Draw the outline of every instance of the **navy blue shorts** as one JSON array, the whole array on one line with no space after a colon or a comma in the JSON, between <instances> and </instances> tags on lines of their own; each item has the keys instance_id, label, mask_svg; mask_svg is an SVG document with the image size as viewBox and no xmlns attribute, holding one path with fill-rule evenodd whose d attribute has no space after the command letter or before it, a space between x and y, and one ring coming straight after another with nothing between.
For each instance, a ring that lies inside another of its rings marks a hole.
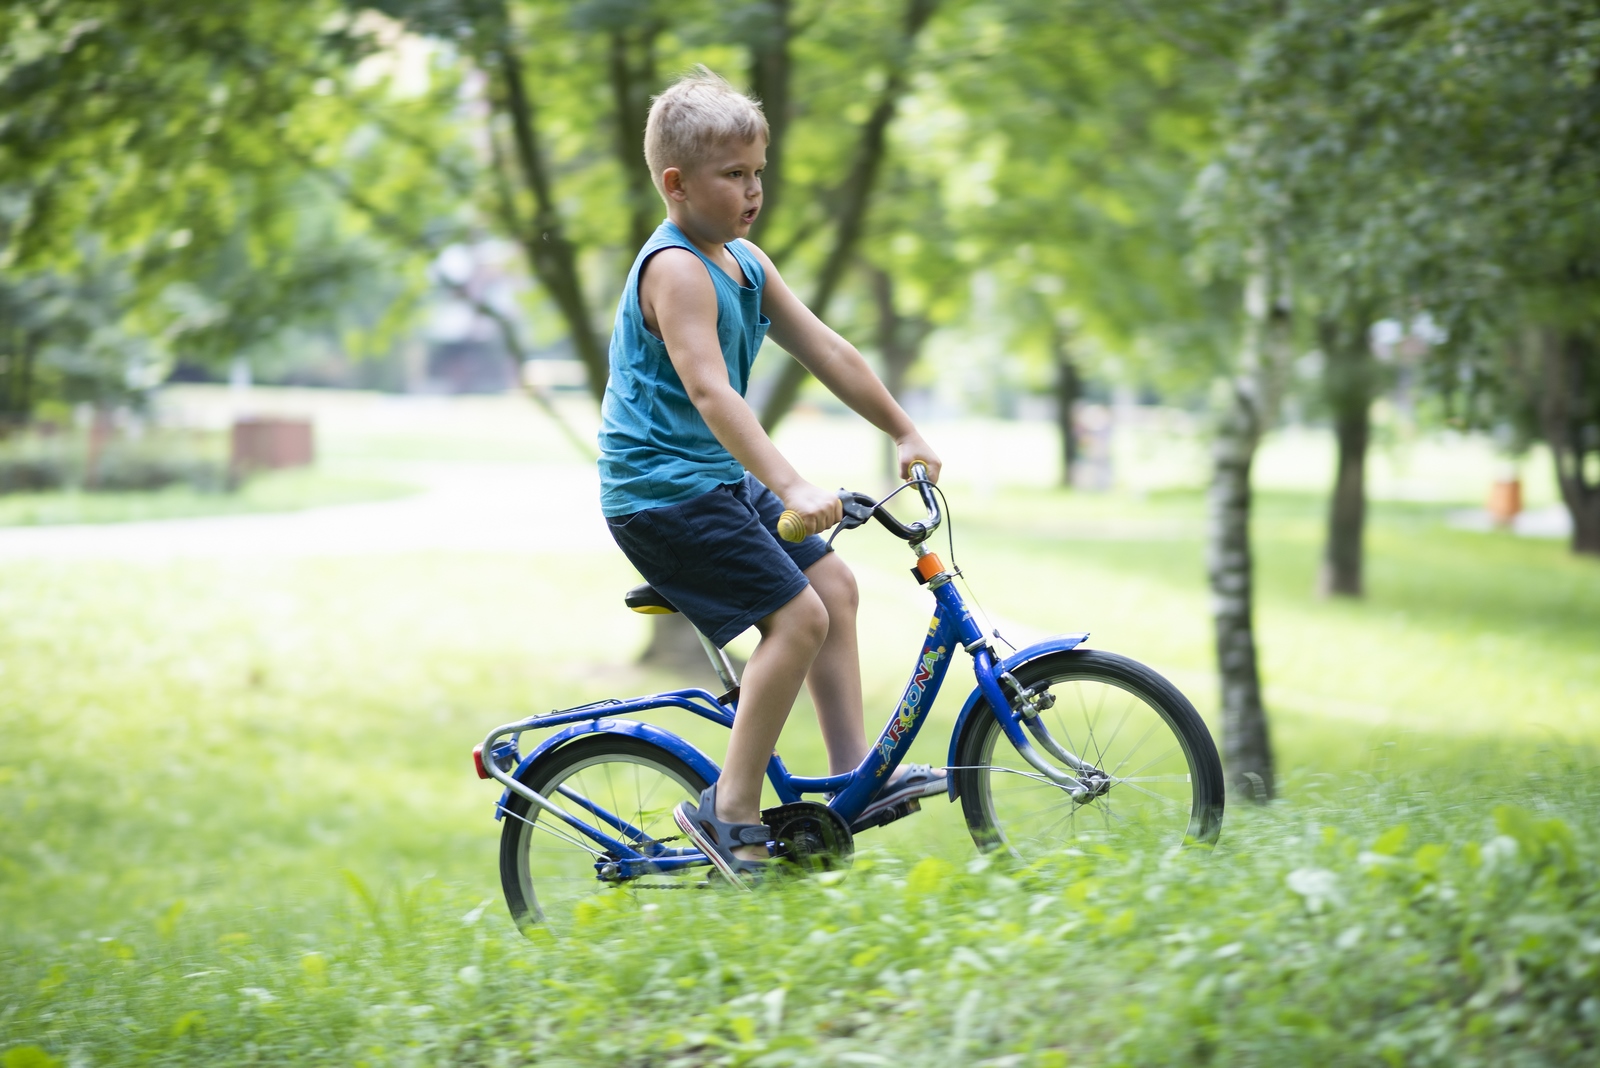
<instances>
[{"instance_id":1,"label":"navy blue shorts","mask_svg":"<svg viewBox=\"0 0 1600 1068\"><path fill-rule=\"evenodd\" d=\"M648 509L630 515L606 517L613 538L644 579L719 647L792 600L809 584L803 573L830 551L822 538L813 534L797 545L781 540L775 529L784 507L779 497L749 473L742 483L726 484L680 504Z\"/></svg>"}]
</instances>

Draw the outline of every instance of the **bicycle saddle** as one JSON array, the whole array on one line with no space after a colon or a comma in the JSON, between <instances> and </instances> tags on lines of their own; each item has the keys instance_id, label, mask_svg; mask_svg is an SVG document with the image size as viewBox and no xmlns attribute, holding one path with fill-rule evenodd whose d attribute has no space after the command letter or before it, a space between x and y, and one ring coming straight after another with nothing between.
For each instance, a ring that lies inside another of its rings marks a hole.
<instances>
[{"instance_id":1,"label":"bicycle saddle","mask_svg":"<svg viewBox=\"0 0 1600 1068\"><path fill-rule=\"evenodd\" d=\"M627 607L633 611L644 614L674 614L678 610L649 584L641 584L627 591L624 599Z\"/></svg>"}]
</instances>

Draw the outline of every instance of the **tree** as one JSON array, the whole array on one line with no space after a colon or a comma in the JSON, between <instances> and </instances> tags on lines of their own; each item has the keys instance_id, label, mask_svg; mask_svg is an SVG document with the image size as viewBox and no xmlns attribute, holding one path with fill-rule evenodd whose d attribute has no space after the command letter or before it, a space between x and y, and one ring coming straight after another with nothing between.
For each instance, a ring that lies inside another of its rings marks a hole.
<instances>
[{"instance_id":1,"label":"tree","mask_svg":"<svg viewBox=\"0 0 1600 1068\"><path fill-rule=\"evenodd\" d=\"M872 106L857 128L853 149L843 179L836 184L826 179L827 228L833 237L812 282L812 294L807 306L822 318L855 257L887 148L889 127L908 88L918 39L936 11L937 0L905 0L903 22L887 44L880 87L874 95ZM760 411L761 423L770 433L793 406L808 373L796 360L784 365Z\"/></svg>"},{"instance_id":2,"label":"tree","mask_svg":"<svg viewBox=\"0 0 1600 1068\"><path fill-rule=\"evenodd\" d=\"M1274 423L1292 325L1289 292L1281 251L1263 240L1244 296L1246 326L1236 370L1219 383L1212 440L1212 474L1208 500L1208 578L1213 597L1212 608L1217 660L1222 689L1224 760L1231 788L1258 802L1272 798L1276 789L1274 763L1258 665L1253 615L1254 563L1250 539L1251 467L1263 433Z\"/></svg>"},{"instance_id":3,"label":"tree","mask_svg":"<svg viewBox=\"0 0 1600 1068\"><path fill-rule=\"evenodd\" d=\"M344 324L358 280L395 272L355 221L308 183L302 169L275 150L273 130L293 99L316 97L305 69L286 62L272 79L217 61L217 54L249 56L268 46L297 56L326 46L327 33L302 19L277 20L269 5L145 6L136 12L112 3L0 6L0 194L0 236L6 285L22 301L10 317L14 352L5 364L12 418L25 418L50 381L32 379L53 362L34 358L43 337L54 337L55 366L76 368L54 377L64 397L124 398L159 381L161 365L176 356L222 361L298 326Z\"/></svg>"},{"instance_id":4,"label":"tree","mask_svg":"<svg viewBox=\"0 0 1600 1068\"><path fill-rule=\"evenodd\" d=\"M1579 552L1600 552L1600 486L1586 472L1600 445L1590 338L1596 335L1600 271L1600 83L1589 51L1600 17L1594 0L1499 0L1466 6L1308 1L1284 9L1255 37L1233 107L1230 146L1223 160L1244 232L1253 232L1268 216L1286 237L1301 292L1316 293L1337 351L1323 354L1344 383L1330 383L1333 397L1369 381L1355 338L1378 313L1408 320L1423 309L1444 326L1446 342L1432 347L1424 381L1465 426L1518 421L1536 426L1551 445ZM1335 496L1328 555L1335 579L1359 589L1348 542L1360 526L1346 468ZM1341 416L1341 456L1354 455L1365 425ZM1337 372L1341 352L1358 365Z\"/></svg>"}]
</instances>

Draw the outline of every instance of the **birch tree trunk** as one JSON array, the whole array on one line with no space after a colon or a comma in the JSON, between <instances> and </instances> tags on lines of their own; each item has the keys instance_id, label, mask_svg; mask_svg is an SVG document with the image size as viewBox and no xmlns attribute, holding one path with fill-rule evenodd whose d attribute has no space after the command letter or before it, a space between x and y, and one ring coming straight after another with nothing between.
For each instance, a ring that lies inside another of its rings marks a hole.
<instances>
[{"instance_id":1,"label":"birch tree trunk","mask_svg":"<svg viewBox=\"0 0 1600 1068\"><path fill-rule=\"evenodd\" d=\"M1209 523L1207 560L1223 716L1223 755L1230 791L1259 802L1271 799L1275 791L1273 757L1259 674L1253 623L1253 563L1250 538L1251 468L1260 437L1275 411L1281 372L1287 354L1289 310L1286 293L1276 264L1268 261L1246 287L1246 327L1239 368L1222 392L1212 444L1213 471L1208 500Z\"/></svg>"}]
</instances>

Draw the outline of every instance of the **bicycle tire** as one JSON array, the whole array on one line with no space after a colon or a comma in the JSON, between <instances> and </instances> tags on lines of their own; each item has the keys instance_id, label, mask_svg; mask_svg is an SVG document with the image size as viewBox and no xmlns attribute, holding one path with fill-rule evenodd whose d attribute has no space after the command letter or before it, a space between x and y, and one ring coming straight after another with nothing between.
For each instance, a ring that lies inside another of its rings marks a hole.
<instances>
[{"instance_id":1,"label":"bicycle tire","mask_svg":"<svg viewBox=\"0 0 1600 1068\"><path fill-rule=\"evenodd\" d=\"M1105 773L1104 792L1081 802L1026 762L1006 738L986 700L973 707L958 741L955 779L969 831L981 852L1006 848L1021 860L1032 861L1051 851L1140 844L1213 843L1220 832L1225 802L1224 776L1212 736L1188 699L1161 675L1132 659L1100 650L1078 649L1043 656L1019 666L1012 674L1025 688L1054 695L1054 705L1039 716L1055 740ZM1034 745L1052 766L1066 770L1066 764Z\"/></svg>"},{"instance_id":2,"label":"bicycle tire","mask_svg":"<svg viewBox=\"0 0 1600 1068\"><path fill-rule=\"evenodd\" d=\"M679 800L696 800L708 784L684 761L658 745L633 737L602 732L580 737L541 756L521 773L518 781L560 805L562 786L596 799L649 835L663 841L680 836L671 814ZM539 924L560 928L568 926L581 901L611 886L684 887L704 878L706 868L692 868L676 874L653 874L630 882L604 883L597 876L595 861L604 853L542 810L529 815L531 803L513 792L503 815L500 855L501 886L513 919L520 929ZM569 814L583 811L572 803L561 805Z\"/></svg>"}]
</instances>

